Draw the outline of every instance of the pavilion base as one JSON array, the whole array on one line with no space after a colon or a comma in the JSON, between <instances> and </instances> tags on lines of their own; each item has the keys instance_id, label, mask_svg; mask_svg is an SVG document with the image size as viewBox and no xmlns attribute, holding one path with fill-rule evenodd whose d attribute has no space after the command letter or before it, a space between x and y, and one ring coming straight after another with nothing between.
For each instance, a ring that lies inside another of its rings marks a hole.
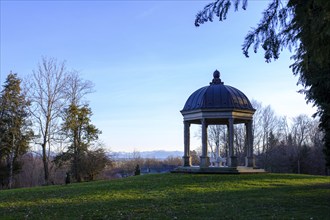
<instances>
[{"instance_id":1,"label":"pavilion base","mask_svg":"<svg viewBox=\"0 0 330 220\"><path fill-rule=\"evenodd\" d=\"M181 166L170 172L175 173L181 173L200 174L254 174L265 173L267 172L263 169L259 169L251 167L240 166L236 167L204 167L195 166L185 167Z\"/></svg>"}]
</instances>

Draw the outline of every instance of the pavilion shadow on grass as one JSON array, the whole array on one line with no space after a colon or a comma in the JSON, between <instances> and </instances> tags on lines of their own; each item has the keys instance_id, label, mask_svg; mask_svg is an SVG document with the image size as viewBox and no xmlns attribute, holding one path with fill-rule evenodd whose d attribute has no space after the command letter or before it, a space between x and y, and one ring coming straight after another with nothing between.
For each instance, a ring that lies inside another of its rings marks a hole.
<instances>
[{"instance_id":1,"label":"pavilion shadow on grass","mask_svg":"<svg viewBox=\"0 0 330 220\"><path fill-rule=\"evenodd\" d=\"M255 165L253 153L253 136L252 132L253 116L255 110L252 106L248 98L239 90L223 83L220 78L220 73L217 69L213 74L213 79L209 86L202 87L191 94L181 111L184 119L184 147L183 166L176 169L174 172L199 173L253 173L264 172L264 170L259 169L255 169ZM207 133L209 125L227 125L228 135L228 143L227 167L210 167L210 159L208 155L208 135ZM190 124L201 124L202 129L202 154L200 157L200 167L195 167L191 166L190 146ZM235 155L234 144L234 124L239 124L241 123L245 124L246 137L245 150L245 166L238 166L237 156Z\"/></svg>"}]
</instances>

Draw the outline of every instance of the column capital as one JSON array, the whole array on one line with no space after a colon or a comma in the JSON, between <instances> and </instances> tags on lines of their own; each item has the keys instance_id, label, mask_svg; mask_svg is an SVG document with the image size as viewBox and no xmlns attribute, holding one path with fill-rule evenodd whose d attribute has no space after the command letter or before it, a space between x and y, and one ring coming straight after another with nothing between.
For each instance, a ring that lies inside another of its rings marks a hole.
<instances>
[{"instance_id":1,"label":"column capital","mask_svg":"<svg viewBox=\"0 0 330 220\"><path fill-rule=\"evenodd\" d=\"M190 126L191 124L191 122L189 121L183 121L183 124L188 125Z\"/></svg>"}]
</instances>

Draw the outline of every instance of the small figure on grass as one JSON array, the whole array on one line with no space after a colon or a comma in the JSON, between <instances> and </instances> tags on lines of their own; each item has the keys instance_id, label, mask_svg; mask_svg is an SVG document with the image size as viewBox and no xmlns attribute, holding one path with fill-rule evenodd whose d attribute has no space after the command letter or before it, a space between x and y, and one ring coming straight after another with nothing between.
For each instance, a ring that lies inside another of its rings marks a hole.
<instances>
[{"instance_id":1,"label":"small figure on grass","mask_svg":"<svg viewBox=\"0 0 330 220\"><path fill-rule=\"evenodd\" d=\"M140 175L140 171L141 173L139 165L137 163L135 170L134 176L135 174L135 176Z\"/></svg>"},{"instance_id":2,"label":"small figure on grass","mask_svg":"<svg viewBox=\"0 0 330 220\"><path fill-rule=\"evenodd\" d=\"M70 184L71 182L71 177L69 172L66 172L66 176L65 181L66 184Z\"/></svg>"}]
</instances>

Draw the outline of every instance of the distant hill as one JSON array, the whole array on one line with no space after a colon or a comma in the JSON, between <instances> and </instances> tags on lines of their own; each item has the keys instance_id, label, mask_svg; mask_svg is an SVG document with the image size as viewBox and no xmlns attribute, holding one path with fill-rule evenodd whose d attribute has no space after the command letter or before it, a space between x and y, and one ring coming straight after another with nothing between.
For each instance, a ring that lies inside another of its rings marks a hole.
<instances>
[{"instance_id":1,"label":"distant hill","mask_svg":"<svg viewBox=\"0 0 330 220\"><path fill-rule=\"evenodd\" d=\"M112 152L111 155L114 159L124 159L133 158L139 156L142 158L150 158L161 159L165 159L170 156L175 157L181 157L183 156L183 152L181 151L170 151L160 150L156 150L154 151L150 151L132 152Z\"/></svg>"}]
</instances>

